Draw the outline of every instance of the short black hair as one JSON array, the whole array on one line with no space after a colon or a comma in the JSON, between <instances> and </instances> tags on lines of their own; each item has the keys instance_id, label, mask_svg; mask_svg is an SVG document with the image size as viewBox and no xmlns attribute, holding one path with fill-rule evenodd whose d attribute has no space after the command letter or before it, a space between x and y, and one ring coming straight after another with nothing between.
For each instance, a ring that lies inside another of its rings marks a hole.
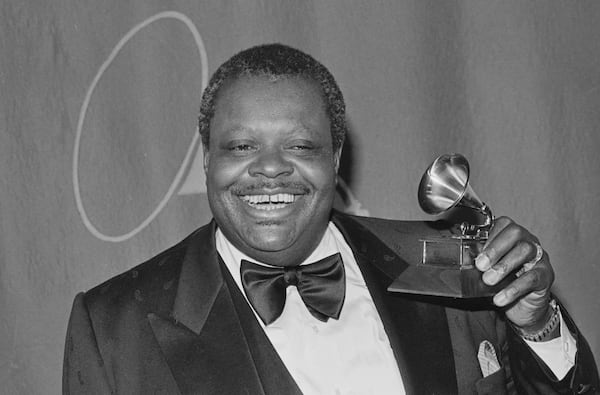
<instances>
[{"instance_id":1,"label":"short black hair","mask_svg":"<svg viewBox=\"0 0 600 395\"><path fill-rule=\"evenodd\" d=\"M244 76L265 76L273 78L286 77L302 77L317 83L320 87L329 119L334 152L338 150L343 144L346 134L345 104L343 96L333 76L326 67L309 55L297 49L281 44L276 43L252 47L236 54L220 66L212 76L202 96L199 119L199 130L204 146L208 148L210 133L210 123L214 115L216 99L221 88L225 82L237 79Z\"/></svg>"}]
</instances>

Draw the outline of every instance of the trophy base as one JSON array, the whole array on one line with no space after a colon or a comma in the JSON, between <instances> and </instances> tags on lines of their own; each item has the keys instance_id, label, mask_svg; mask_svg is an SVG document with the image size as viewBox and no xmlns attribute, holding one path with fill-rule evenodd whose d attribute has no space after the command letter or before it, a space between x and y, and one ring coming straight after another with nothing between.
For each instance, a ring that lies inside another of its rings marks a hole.
<instances>
[{"instance_id":1,"label":"trophy base","mask_svg":"<svg viewBox=\"0 0 600 395\"><path fill-rule=\"evenodd\" d=\"M475 258L482 250L487 239L467 236L455 236L449 237L422 239L422 262L418 265L409 265L395 281L388 287L388 291L393 292L460 298L470 298L491 297L514 280L515 274L509 275L499 283L493 286L486 285L481 279L482 273L474 266Z\"/></svg>"},{"instance_id":2,"label":"trophy base","mask_svg":"<svg viewBox=\"0 0 600 395\"><path fill-rule=\"evenodd\" d=\"M410 266L388 287L388 291L393 292L437 296L457 298L472 298L491 297L504 288L515 279L514 275L510 275L499 283L493 286L486 285L481 279L481 272L476 268L460 270L450 269L445 269L440 267L420 266Z\"/></svg>"}]
</instances>

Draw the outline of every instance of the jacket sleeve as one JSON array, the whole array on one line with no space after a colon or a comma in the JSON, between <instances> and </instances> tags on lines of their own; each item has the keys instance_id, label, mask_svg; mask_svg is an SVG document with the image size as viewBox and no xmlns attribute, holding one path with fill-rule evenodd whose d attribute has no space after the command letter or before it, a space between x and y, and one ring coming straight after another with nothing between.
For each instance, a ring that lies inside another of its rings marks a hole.
<instances>
[{"instance_id":1,"label":"jacket sleeve","mask_svg":"<svg viewBox=\"0 0 600 395\"><path fill-rule=\"evenodd\" d=\"M112 394L102 358L99 351L95 335L84 299L84 294L78 294L74 301L68 325L65 346L63 368L63 394Z\"/></svg>"},{"instance_id":2,"label":"jacket sleeve","mask_svg":"<svg viewBox=\"0 0 600 395\"><path fill-rule=\"evenodd\" d=\"M566 324L576 341L577 349L575 364L570 371L562 380L558 380L542 360L529 348L525 342L507 322L508 357L510 365L510 369L518 393L531 394L600 394L600 385L597 367L589 345L562 305L561 312Z\"/></svg>"}]
</instances>

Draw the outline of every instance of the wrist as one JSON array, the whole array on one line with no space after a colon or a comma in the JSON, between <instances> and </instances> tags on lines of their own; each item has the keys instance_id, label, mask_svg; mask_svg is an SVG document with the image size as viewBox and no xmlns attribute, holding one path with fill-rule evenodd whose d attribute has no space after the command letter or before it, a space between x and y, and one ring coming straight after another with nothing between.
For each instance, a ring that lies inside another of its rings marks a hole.
<instances>
[{"instance_id":1,"label":"wrist","mask_svg":"<svg viewBox=\"0 0 600 395\"><path fill-rule=\"evenodd\" d=\"M553 298L549 303L546 311L544 315L544 319L540 320L536 324L526 327L515 327L516 330L522 338L528 341L537 342L549 341L560 336L560 311L559 307Z\"/></svg>"}]
</instances>

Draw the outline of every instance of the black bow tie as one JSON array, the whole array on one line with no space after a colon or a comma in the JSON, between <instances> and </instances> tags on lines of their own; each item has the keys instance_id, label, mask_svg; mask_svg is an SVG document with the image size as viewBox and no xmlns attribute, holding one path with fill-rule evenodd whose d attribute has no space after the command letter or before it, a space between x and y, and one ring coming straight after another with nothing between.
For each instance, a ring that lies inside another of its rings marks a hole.
<instances>
[{"instance_id":1,"label":"black bow tie","mask_svg":"<svg viewBox=\"0 0 600 395\"><path fill-rule=\"evenodd\" d=\"M245 260L241 260L241 279L243 287L248 299L266 326L277 319L282 313L285 303L287 286L295 285L303 301L312 315L322 321L327 321L329 317L338 319L345 298L345 275L344 268L340 254L337 253L312 264L293 267L269 267L256 264Z\"/></svg>"}]
</instances>

